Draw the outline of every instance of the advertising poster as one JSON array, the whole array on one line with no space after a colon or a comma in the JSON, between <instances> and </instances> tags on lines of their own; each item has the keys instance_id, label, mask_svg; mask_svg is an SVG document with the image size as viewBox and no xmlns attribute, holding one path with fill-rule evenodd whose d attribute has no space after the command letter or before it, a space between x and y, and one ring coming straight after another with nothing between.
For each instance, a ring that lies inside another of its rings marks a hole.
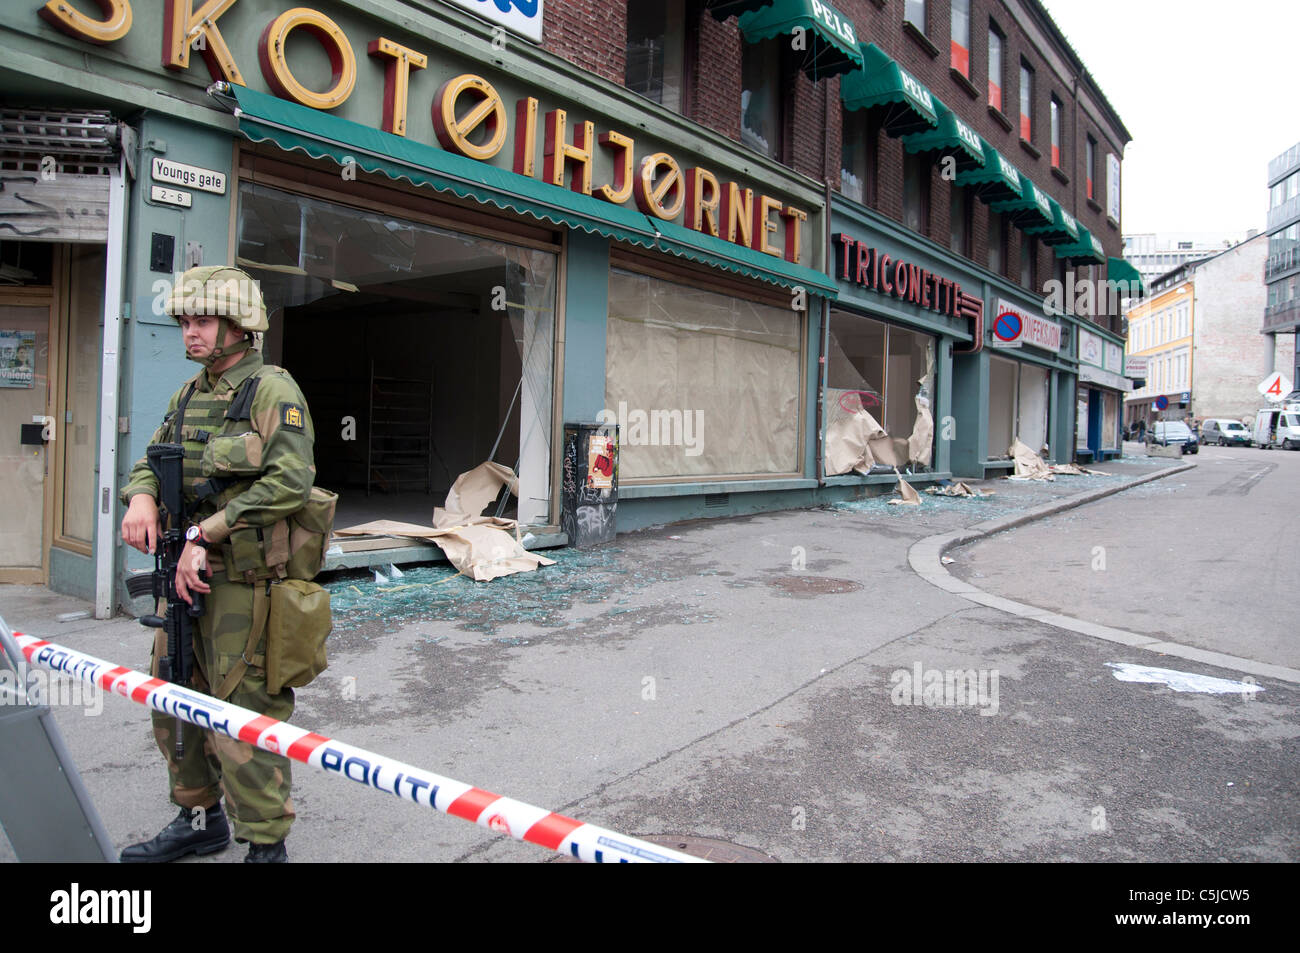
<instances>
[{"instance_id":1,"label":"advertising poster","mask_svg":"<svg viewBox=\"0 0 1300 953\"><path fill-rule=\"evenodd\" d=\"M34 385L35 347L36 331L10 330L0 330L0 387L31 389Z\"/></svg>"}]
</instances>

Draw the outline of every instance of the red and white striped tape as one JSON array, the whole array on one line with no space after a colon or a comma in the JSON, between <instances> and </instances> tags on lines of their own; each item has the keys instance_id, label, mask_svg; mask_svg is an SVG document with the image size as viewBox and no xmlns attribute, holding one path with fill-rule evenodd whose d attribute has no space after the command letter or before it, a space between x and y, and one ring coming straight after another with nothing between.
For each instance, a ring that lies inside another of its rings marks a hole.
<instances>
[{"instance_id":1,"label":"red and white striped tape","mask_svg":"<svg viewBox=\"0 0 1300 953\"><path fill-rule=\"evenodd\" d=\"M244 709L147 675L32 636L14 632L15 639L29 663L65 673L156 710L372 788L493 830L585 861L601 863L652 862L704 862L697 858L487 791Z\"/></svg>"}]
</instances>

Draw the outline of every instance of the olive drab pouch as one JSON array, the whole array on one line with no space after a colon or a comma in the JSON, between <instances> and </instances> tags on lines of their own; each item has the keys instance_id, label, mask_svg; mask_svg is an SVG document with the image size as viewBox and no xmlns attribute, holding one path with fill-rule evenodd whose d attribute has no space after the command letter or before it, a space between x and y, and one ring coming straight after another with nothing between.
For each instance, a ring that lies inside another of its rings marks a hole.
<instances>
[{"instance_id":1,"label":"olive drab pouch","mask_svg":"<svg viewBox=\"0 0 1300 953\"><path fill-rule=\"evenodd\" d=\"M201 472L204 477L255 476L261 473L263 457L263 438L255 432L247 431L242 433L225 435L212 435L205 443L201 465Z\"/></svg>"},{"instance_id":2,"label":"olive drab pouch","mask_svg":"<svg viewBox=\"0 0 1300 953\"><path fill-rule=\"evenodd\" d=\"M308 684L327 667L325 641L332 628L329 592L316 583L298 579L285 579L270 584L270 611L267 625L265 666L268 692L274 696L285 688L299 688Z\"/></svg>"},{"instance_id":3,"label":"olive drab pouch","mask_svg":"<svg viewBox=\"0 0 1300 953\"><path fill-rule=\"evenodd\" d=\"M313 486L307 503L299 510L268 528L266 559L267 564L285 577L297 580L311 580L324 568L326 551L331 537L338 495L328 490Z\"/></svg>"}]
</instances>

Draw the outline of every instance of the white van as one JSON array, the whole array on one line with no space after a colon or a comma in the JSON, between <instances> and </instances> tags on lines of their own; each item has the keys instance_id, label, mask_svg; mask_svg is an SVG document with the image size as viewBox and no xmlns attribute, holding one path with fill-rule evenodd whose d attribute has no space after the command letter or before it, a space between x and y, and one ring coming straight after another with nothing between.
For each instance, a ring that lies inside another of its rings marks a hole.
<instances>
[{"instance_id":1,"label":"white van","mask_svg":"<svg viewBox=\"0 0 1300 953\"><path fill-rule=\"evenodd\" d=\"M1277 447L1285 449L1300 449L1300 410L1265 409L1259 411L1256 417L1253 433L1254 444L1262 449Z\"/></svg>"}]
</instances>

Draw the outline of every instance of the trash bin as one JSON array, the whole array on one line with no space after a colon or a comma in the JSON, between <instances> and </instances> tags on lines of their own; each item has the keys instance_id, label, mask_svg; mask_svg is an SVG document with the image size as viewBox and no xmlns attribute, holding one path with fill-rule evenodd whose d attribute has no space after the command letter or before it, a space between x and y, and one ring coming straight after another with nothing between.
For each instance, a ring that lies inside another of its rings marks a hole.
<instances>
[{"instance_id":1,"label":"trash bin","mask_svg":"<svg viewBox=\"0 0 1300 953\"><path fill-rule=\"evenodd\" d=\"M587 549L613 540L616 533L616 515L618 492L618 424L566 423L564 427L564 449L562 466L561 527L568 537L570 545L580 549Z\"/></svg>"}]
</instances>

